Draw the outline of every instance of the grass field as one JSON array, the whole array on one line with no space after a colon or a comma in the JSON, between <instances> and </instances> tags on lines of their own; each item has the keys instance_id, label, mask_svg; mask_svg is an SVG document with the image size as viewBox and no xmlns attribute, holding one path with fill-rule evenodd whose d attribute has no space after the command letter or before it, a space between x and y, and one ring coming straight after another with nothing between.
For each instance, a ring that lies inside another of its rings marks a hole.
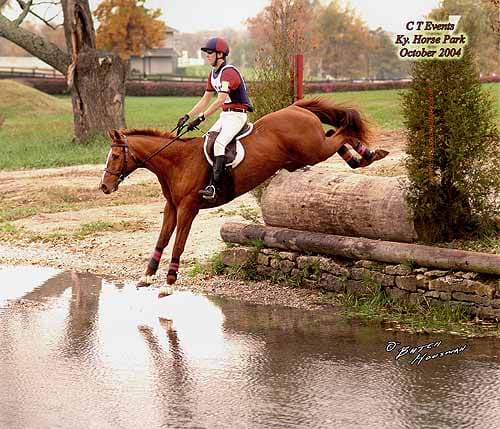
<instances>
[{"instance_id":1,"label":"grass field","mask_svg":"<svg viewBox=\"0 0 500 429\"><path fill-rule=\"evenodd\" d=\"M71 102L68 97L52 97L16 82L0 80L0 125L0 153L0 170L10 170L22 168L35 168L54 167L83 164L104 163L109 141L102 139L86 145L77 145L72 142L73 130ZM178 118L191 109L198 99L197 97L127 97L125 107L128 128L156 128L168 130L173 128ZM362 110L375 126L382 129L394 130L403 128L402 119L399 109L399 98L397 90L382 90L378 91L350 92L321 95L336 101L348 103ZM500 101L500 85L489 84L489 88L494 91ZM215 121L215 115L202 125L205 130Z\"/></svg>"}]
</instances>

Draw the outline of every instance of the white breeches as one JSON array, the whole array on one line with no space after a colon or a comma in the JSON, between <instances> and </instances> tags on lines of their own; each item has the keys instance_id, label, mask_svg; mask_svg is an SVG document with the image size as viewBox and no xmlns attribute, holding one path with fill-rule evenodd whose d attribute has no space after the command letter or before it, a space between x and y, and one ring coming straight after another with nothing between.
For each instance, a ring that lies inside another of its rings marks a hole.
<instances>
[{"instance_id":1,"label":"white breeches","mask_svg":"<svg viewBox=\"0 0 500 429\"><path fill-rule=\"evenodd\" d=\"M214 124L210 129L209 132L220 132L214 144L214 156L223 156L225 153L225 147L232 139L243 127L247 120L247 114L242 112L221 112L219 119Z\"/></svg>"}]
</instances>

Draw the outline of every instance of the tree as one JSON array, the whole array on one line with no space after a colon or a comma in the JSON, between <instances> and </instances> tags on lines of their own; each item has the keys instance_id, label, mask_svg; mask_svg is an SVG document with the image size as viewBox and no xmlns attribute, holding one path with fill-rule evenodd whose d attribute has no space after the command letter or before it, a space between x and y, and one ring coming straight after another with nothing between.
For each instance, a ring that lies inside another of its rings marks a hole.
<instances>
[{"instance_id":1,"label":"tree","mask_svg":"<svg viewBox=\"0 0 500 429\"><path fill-rule=\"evenodd\" d=\"M4 37L50 65L66 76L70 90L73 108L75 137L77 142L85 142L109 128L121 128L125 127L124 110L125 83L127 71L127 63L114 54L102 57L97 49L93 21L89 6L88 0L61 0L67 49L63 50L54 43L20 26L28 14L37 14L32 8L33 4L32 0L17 0L22 9L18 19L11 20L0 13L0 36Z\"/></svg>"},{"instance_id":2,"label":"tree","mask_svg":"<svg viewBox=\"0 0 500 429\"><path fill-rule=\"evenodd\" d=\"M21 25L24 29L36 34L55 44L62 49L66 49L66 44L64 30L61 26L54 27L43 24L38 24L32 21L26 21ZM15 44L3 38L0 38L0 55L5 56L29 56L29 53Z\"/></svg>"},{"instance_id":3,"label":"tree","mask_svg":"<svg viewBox=\"0 0 500 429\"><path fill-rule=\"evenodd\" d=\"M96 18L100 21L100 25L97 31L97 46L116 53L123 59L127 60L133 55L139 55L146 50L160 45L165 38L166 24L159 19L162 13L160 9L147 9L144 5L144 0L104 0L99 4L94 13Z\"/></svg>"},{"instance_id":4,"label":"tree","mask_svg":"<svg viewBox=\"0 0 500 429\"><path fill-rule=\"evenodd\" d=\"M113 53L103 56L97 47L93 20L88 0L61 0L66 44L67 48L62 48L47 38L21 27L22 23L28 14L32 14L48 24L51 24L33 10L33 1L18 0L21 10L17 19L11 20L0 13L0 36L14 43L53 67L66 76L71 93L76 141L85 142L108 129L125 127L124 105L125 97L125 83L128 71L128 61ZM126 36L131 27L127 26L123 30ZM0 0L0 7L5 5L6 0ZM136 47L135 41L129 44ZM135 29L130 34L137 34ZM139 46L147 46L143 43Z\"/></svg>"},{"instance_id":5,"label":"tree","mask_svg":"<svg viewBox=\"0 0 500 429\"><path fill-rule=\"evenodd\" d=\"M370 36L365 47L366 64L367 70L365 75L367 78L384 79L389 79L400 78L408 75L408 62L402 61L397 57L397 49L388 33L379 27L375 30L370 30Z\"/></svg>"},{"instance_id":6,"label":"tree","mask_svg":"<svg viewBox=\"0 0 500 429\"><path fill-rule=\"evenodd\" d=\"M217 35L219 35L229 42L230 50L230 62L238 67L244 68L251 67L255 56L255 43L250 37L248 32L244 30L237 30L230 28L217 31ZM176 49L180 52L186 51L189 58L197 58L201 53L200 48L207 39L214 36L213 31L201 31L194 33L175 33L174 38ZM207 77L210 67L207 63L206 73L202 76Z\"/></svg>"},{"instance_id":7,"label":"tree","mask_svg":"<svg viewBox=\"0 0 500 429\"><path fill-rule=\"evenodd\" d=\"M473 231L485 231L499 213L499 203L497 199L500 189L500 137L496 119L496 108L498 101L482 90L478 72L470 51L466 49L462 58L453 60L427 60L417 62L414 66L411 86L403 96L403 112L407 129L407 154L406 165L410 183L407 189L407 199L414 212L414 222L420 237L428 241L449 240Z\"/></svg>"},{"instance_id":8,"label":"tree","mask_svg":"<svg viewBox=\"0 0 500 429\"><path fill-rule=\"evenodd\" d=\"M320 75L329 75L339 79L366 77L370 67L368 55L372 52L372 46L375 42L366 25L356 13L354 9L347 7L341 7L339 1L332 1L327 6L320 9L318 13L316 29L320 41L319 48L321 62Z\"/></svg>"},{"instance_id":9,"label":"tree","mask_svg":"<svg viewBox=\"0 0 500 429\"><path fill-rule=\"evenodd\" d=\"M257 47L255 74L256 81L252 87L251 95L256 107L256 113L253 115L254 119L287 106L293 102L293 88L291 82L291 64L290 59L293 54L304 53L308 47L307 38L311 33L307 31L312 21L311 17L312 13L310 3L306 0L272 0L270 5L253 18L249 19L247 23L249 32Z\"/></svg>"},{"instance_id":10,"label":"tree","mask_svg":"<svg viewBox=\"0 0 500 429\"><path fill-rule=\"evenodd\" d=\"M498 0L484 0L479 2L476 0L442 0L440 7L432 10L429 16L433 19L442 21L446 21L449 15L460 15L461 19L458 24L457 32L463 32L467 34L468 40L468 45L471 49L479 66L481 73L485 74L498 73L500 70L500 64L499 60L500 52L500 32L495 31L499 29L500 23L500 5Z\"/></svg>"}]
</instances>

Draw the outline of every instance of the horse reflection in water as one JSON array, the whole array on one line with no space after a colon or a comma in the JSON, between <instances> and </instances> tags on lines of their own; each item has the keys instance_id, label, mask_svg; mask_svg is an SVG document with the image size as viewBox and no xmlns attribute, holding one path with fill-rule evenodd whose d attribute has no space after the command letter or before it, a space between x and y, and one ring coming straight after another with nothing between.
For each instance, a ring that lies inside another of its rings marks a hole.
<instances>
[{"instance_id":1,"label":"horse reflection in water","mask_svg":"<svg viewBox=\"0 0 500 429\"><path fill-rule=\"evenodd\" d=\"M157 318L160 326L166 334L168 340L169 352L165 351L162 346L152 327L143 325L138 327L139 331L144 339L149 349L151 358L156 374L155 380L167 381L164 386L162 383L157 383L157 394L163 404L171 404L175 399L171 397L174 393L166 386L175 386L175 395L179 405L169 411L168 415L165 416L165 421L171 421L173 417L172 414L175 414L175 421L188 423L192 421L194 417L192 410L195 408L191 398L192 394L195 389L190 378L191 371L190 371L180 344L177 332L173 325L173 320L161 317Z\"/></svg>"},{"instance_id":2,"label":"horse reflection in water","mask_svg":"<svg viewBox=\"0 0 500 429\"><path fill-rule=\"evenodd\" d=\"M208 201L201 198L198 191L204 188L210 179L211 169L203 154L203 137L176 139L176 135L150 130L112 130L109 134L112 141L100 187L105 194L116 191L121 181L139 167L145 167L157 176L166 201L162 228L152 257L138 286L146 286L157 271L162 254L175 228L177 228L167 279L169 285L176 281L181 256L193 221L200 209L215 207L224 204L256 187L282 168L291 171L321 162L338 152L352 168L363 167L385 157L389 152L379 149L373 151L368 149L369 131L366 123L359 112L354 109L323 99L298 100L293 105L265 116L256 122L253 133L241 140L245 150L245 159L232 172L233 192L221 195L214 201ZM335 127L325 133L322 123ZM353 158L351 148L360 155Z\"/></svg>"}]
</instances>

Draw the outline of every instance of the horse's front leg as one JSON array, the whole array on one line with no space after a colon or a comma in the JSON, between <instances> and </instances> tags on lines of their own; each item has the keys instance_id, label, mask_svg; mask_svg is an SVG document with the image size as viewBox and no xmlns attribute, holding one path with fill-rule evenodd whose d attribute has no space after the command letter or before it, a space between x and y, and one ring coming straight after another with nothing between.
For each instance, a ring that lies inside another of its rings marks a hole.
<instances>
[{"instance_id":1,"label":"horse's front leg","mask_svg":"<svg viewBox=\"0 0 500 429\"><path fill-rule=\"evenodd\" d=\"M177 274L179 269L180 259L185 247L185 244L191 228L193 220L199 211L199 205L197 196L192 198L189 197L182 201L177 210L177 231L172 253L172 257L167 276L167 284L172 285L177 279ZM163 287L160 290L159 297L165 296L169 294L167 288Z\"/></svg>"},{"instance_id":2,"label":"horse's front leg","mask_svg":"<svg viewBox=\"0 0 500 429\"><path fill-rule=\"evenodd\" d=\"M137 285L139 287L149 286L152 282L151 277L156 274L164 250L168 243L176 225L177 219L177 215L175 206L167 201L164 209L163 222L159 237L156 244L155 249L146 269L144 276L140 280Z\"/></svg>"}]
</instances>

